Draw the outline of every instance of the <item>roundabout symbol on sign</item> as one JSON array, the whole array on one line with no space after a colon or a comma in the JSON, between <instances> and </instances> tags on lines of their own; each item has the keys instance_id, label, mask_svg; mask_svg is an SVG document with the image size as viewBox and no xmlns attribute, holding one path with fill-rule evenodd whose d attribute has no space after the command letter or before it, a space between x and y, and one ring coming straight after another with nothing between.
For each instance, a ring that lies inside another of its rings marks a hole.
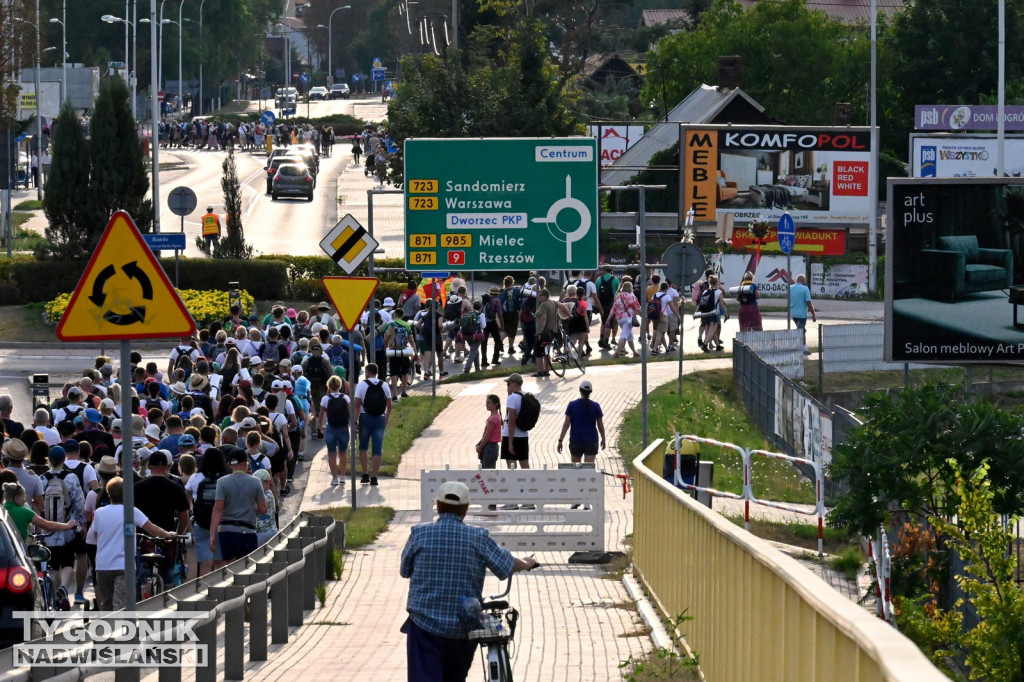
<instances>
[{"instance_id":1,"label":"roundabout symbol on sign","mask_svg":"<svg viewBox=\"0 0 1024 682\"><path fill-rule=\"evenodd\" d=\"M103 313L103 319L112 324L122 326L145 322L146 310L146 305L128 305L129 313L118 313L108 308ZM141 291L142 300L153 301L153 288L150 279L134 260L121 267L122 272L130 279L138 281ZM107 297L104 289L108 280L116 274L116 268L112 265L107 265L97 276L93 283L92 292L88 299L98 307L103 307Z\"/></svg>"}]
</instances>

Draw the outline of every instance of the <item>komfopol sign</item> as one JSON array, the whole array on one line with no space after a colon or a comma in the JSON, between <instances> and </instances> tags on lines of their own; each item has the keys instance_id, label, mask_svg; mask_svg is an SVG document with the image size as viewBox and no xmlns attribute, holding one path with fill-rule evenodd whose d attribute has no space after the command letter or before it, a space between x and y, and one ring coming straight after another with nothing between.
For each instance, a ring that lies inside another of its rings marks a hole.
<instances>
[{"instance_id":1,"label":"komfopol sign","mask_svg":"<svg viewBox=\"0 0 1024 682\"><path fill-rule=\"evenodd\" d=\"M696 222L716 222L725 214L731 214L736 224L745 224L755 220L776 221L786 212L801 226L867 224L870 214L868 191L871 156L869 127L850 127L712 126L680 124L681 169L679 194L681 211L692 211Z\"/></svg>"}]
</instances>

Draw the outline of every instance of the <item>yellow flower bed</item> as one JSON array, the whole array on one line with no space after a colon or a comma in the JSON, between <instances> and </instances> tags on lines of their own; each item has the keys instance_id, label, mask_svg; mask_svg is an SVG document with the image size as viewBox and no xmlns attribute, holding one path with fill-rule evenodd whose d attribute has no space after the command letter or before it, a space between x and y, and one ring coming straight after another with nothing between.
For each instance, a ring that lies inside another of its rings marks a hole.
<instances>
[{"instance_id":1,"label":"yellow flower bed","mask_svg":"<svg viewBox=\"0 0 1024 682\"><path fill-rule=\"evenodd\" d=\"M188 311L196 321L197 326L204 327L214 321L228 319L230 307L227 290L189 290L178 290L179 295ZM58 323L70 301L71 293L60 295L45 304L44 309L48 320L54 324ZM255 299L245 290L240 290L240 296L241 306L243 311L251 310Z\"/></svg>"}]
</instances>

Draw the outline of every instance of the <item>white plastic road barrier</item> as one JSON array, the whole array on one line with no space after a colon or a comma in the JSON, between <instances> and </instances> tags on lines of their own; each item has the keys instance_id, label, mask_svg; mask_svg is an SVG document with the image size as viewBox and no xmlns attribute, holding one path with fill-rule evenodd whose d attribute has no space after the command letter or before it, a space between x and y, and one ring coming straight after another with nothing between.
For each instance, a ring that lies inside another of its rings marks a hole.
<instances>
[{"instance_id":1,"label":"white plastic road barrier","mask_svg":"<svg viewBox=\"0 0 1024 682\"><path fill-rule=\"evenodd\" d=\"M537 551L604 552L604 532L605 514L603 473L595 469L483 469L459 470L446 468L442 470L421 470L421 522L432 522L436 517L435 495L442 484L449 481L461 481L470 489L471 505L465 520L472 525L485 527L500 546L514 552Z\"/></svg>"}]
</instances>

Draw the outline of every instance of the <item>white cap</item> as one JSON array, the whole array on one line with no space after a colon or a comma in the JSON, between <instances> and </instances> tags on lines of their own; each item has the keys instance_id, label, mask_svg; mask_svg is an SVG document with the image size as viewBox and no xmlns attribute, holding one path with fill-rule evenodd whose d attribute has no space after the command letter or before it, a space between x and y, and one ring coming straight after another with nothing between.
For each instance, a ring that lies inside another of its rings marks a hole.
<instances>
[{"instance_id":1,"label":"white cap","mask_svg":"<svg viewBox=\"0 0 1024 682\"><path fill-rule=\"evenodd\" d=\"M437 501L458 506L463 505L468 505L470 501L469 489L464 483L456 481L450 481L441 485L437 494Z\"/></svg>"},{"instance_id":2,"label":"white cap","mask_svg":"<svg viewBox=\"0 0 1024 682\"><path fill-rule=\"evenodd\" d=\"M395 304L394 299L391 297L386 297L383 302L383 306L386 307L393 307Z\"/></svg>"},{"instance_id":3,"label":"white cap","mask_svg":"<svg viewBox=\"0 0 1024 682\"><path fill-rule=\"evenodd\" d=\"M279 380L274 380L271 384L271 390L275 391L279 391L283 389L283 383Z\"/></svg>"},{"instance_id":4,"label":"white cap","mask_svg":"<svg viewBox=\"0 0 1024 682\"><path fill-rule=\"evenodd\" d=\"M161 433L159 425L155 424L150 424L145 428L145 433L146 437L159 440Z\"/></svg>"},{"instance_id":5,"label":"white cap","mask_svg":"<svg viewBox=\"0 0 1024 682\"><path fill-rule=\"evenodd\" d=\"M579 389L582 392L588 392L588 393L593 391L593 386L590 380L585 380L581 382Z\"/></svg>"}]
</instances>

